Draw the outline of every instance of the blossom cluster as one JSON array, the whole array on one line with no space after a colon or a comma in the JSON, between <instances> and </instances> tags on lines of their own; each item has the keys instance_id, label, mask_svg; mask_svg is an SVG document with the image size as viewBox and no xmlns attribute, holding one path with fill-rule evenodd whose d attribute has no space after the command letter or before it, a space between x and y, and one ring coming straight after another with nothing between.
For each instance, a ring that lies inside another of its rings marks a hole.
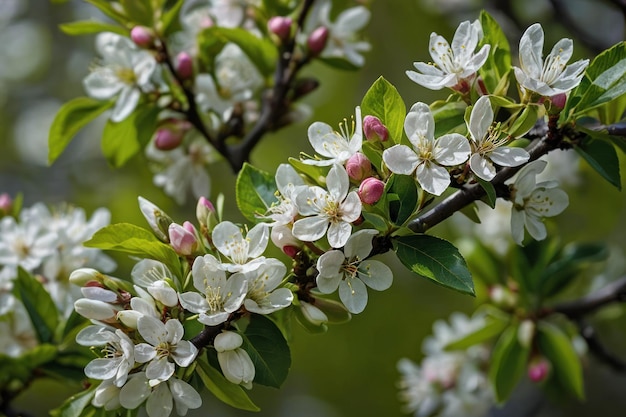
<instances>
[{"instance_id":1,"label":"blossom cluster","mask_svg":"<svg viewBox=\"0 0 626 417\"><path fill-rule=\"evenodd\" d=\"M116 263L99 249L87 248L81 245L99 229L107 225L111 216L106 208L98 208L89 220L82 208L67 206L49 207L40 202L30 207L21 208L17 199L13 200L8 194L1 194L0 200L0 326L3 336L0 345L0 353L13 357L18 357L38 344L37 335L23 302L17 297L14 290L19 268L30 274L34 274L49 294L57 309L48 313L67 318L72 311L72 303L77 298L76 289L71 286L67 278L72 270L87 266L109 271L115 268Z\"/></svg>"}]
</instances>

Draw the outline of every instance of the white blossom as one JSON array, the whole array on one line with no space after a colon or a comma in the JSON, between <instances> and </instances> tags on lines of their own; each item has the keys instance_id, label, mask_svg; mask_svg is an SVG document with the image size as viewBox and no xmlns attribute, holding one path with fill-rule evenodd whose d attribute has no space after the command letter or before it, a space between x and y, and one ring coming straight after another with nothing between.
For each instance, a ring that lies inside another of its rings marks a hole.
<instances>
[{"instance_id":1,"label":"white blossom","mask_svg":"<svg viewBox=\"0 0 626 417\"><path fill-rule=\"evenodd\" d=\"M143 259L135 264L131 272L131 276L134 283L147 290L149 294L164 305L170 307L178 306L178 295L172 284L176 285L179 281L169 270L166 265L159 261L148 259Z\"/></svg>"},{"instance_id":2,"label":"white blossom","mask_svg":"<svg viewBox=\"0 0 626 417\"><path fill-rule=\"evenodd\" d=\"M0 354L15 358L20 356L25 352L35 347L39 344L39 340L32 323L28 312L22 302L10 293L4 294L0 294L0 302L7 304L2 306L2 314L0 314L0 346Z\"/></svg>"},{"instance_id":3,"label":"white blossom","mask_svg":"<svg viewBox=\"0 0 626 417\"><path fill-rule=\"evenodd\" d=\"M121 310L117 314L116 318L126 326L133 329L137 329L137 322L140 317L146 315L156 318L159 318L161 313L157 310L154 298L145 290L135 284L134 288L138 295L138 296L130 298L130 309Z\"/></svg>"},{"instance_id":4,"label":"white blossom","mask_svg":"<svg viewBox=\"0 0 626 417\"><path fill-rule=\"evenodd\" d=\"M355 154L361 150L363 139L363 133L360 107L356 107L355 112L356 116L351 129L348 128L348 122L344 120L340 125L340 132L335 131L331 126L323 122L315 122L308 127L308 137L312 146L317 153L327 159L304 159L303 162L310 165L327 166L335 164L343 165Z\"/></svg>"},{"instance_id":5,"label":"white blossom","mask_svg":"<svg viewBox=\"0 0 626 417\"><path fill-rule=\"evenodd\" d=\"M150 380L150 385L155 385L170 378L175 370L175 364L169 361L171 359L181 367L187 367L192 363L198 352L197 348L190 342L182 339L184 332L182 324L176 319L169 319L164 324L161 320L145 315L138 318L137 329L139 333L147 343L140 343L134 347L135 360L139 363L149 362L145 369L146 378Z\"/></svg>"},{"instance_id":6,"label":"white blossom","mask_svg":"<svg viewBox=\"0 0 626 417\"><path fill-rule=\"evenodd\" d=\"M382 262L370 259L366 259L372 250L372 238L379 233L375 230L365 229L357 232L350 236L343 250L332 250L323 254L318 258L317 267L319 273L316 280L320 292L330 294L339 288L339 295L342 302L351 313L359 313L363 311L368 301L366 285L375 290L380 291L388 289L392 283L392 271Z\"/></svg>"},{"instance_id":7,"label":"white blossom","mask_svg":"<svg viewBox=\"0 0 626 417\"><path fill-rule=\"evenodd\" d=\"M361 5L344 10L338 14L333 23L330 19L332 3L330 0L321 0L311 11L310 16L305 27L305 33L309 34L317 27L322 26L328 28L328 35L327 42L321 54L322 57L331 58L344 58L357 67L362 67L365 61L361 53L369 51L371 46L368 42L359 40L358 34L368 23L372 14L366 7Z\"/></svg>"},{"instance_id":8,"label":"white blossom","mask_svg":"<svg viewBox=\"0 0 626 417\"><path fill-rule=\"evenodd\" d=\"M547 162L538 160L528 164L520 170L514 183L510 186L513 205L511 216L511 229L513 240L521 246L524 238L524 227L535 240L544 240L547 235L546 227L542 221L543 217L552 217L561 213L569 204L568 196L564 191L558 188L558 183L551 181L537 183L535 176L545 169Z\"/></svg>"},{"instance_id":9,"label":"white blossom","mask_svg":"<svg viewBox=\"0 0 626 417\"><path fill-rule=\"evenodd\" d=\"M247 310L253 313L262 314L269 314L280 309L287 307L291 304L293 297L291 290L284 288L277 288L280 284L285 276L286 272L286 267L283 262L273 258L266 259L258 268L246 272L242 272L248 284L248 288L244 305ZM234 278L240 274L235 274L230 279Z\"/></svg>"},{"instance_id":10,"label":"white blossom","mask_svg":"<svg viewBox=\"0 0 626 417\"><path fill-rule=\"evenodd\" d=\"M344 246L352 232L351 223L357 220L360 216L362 207L361 202L356 191L349 191L349 179L346 171L342 166L335 164L330 170L326 179L328 191L318 186L312 186L298 193L296 202L300 215L307 216L294 222L292 231L294 236L303 241L315 241L327 234L329 244L335 249Z\"/></svg>"},{"instance_id":11,"label":"white blossom","mask_svg":"<svg viewBox=\"0 0 626 417\"><path fill-rule=\"evenodd\" d=\"M496 176L496 170L494 163L501 166L510 167L518 166L527 162L530 156L526 150L519 148L503 146L508 140L508 138L499 138L499 131L492 127L494 119L494 113L488 96L481 96L474 105L471 111L470 118L467 126L472 139L472 154L469 161L470 167L476 176L486 181L490 181Z\"/></svg>"},{"instance_id":12,"label":"white blossom","mask_svg":"<svg viewBox=\"0 0 626 417\"><path fill-rule=\"evenodd\" d=\"M519 48L519 59L520 67L513 67L515 76L520 85L524 89L537 93L542 96L552 96L570 91L579 84L584 74L585 69L589 63L588 59L576 61L570 65L566 65L573 53L573 43L571 39L563 38L555 44L550 53L543 62L544 33L540 23L535 23L528 28L521 37Z\"/></svg>"},{"instance_id":13,"label":"white blossom","mask_svg":"<svg viewBox=\"0 0 626 417\"><path fill-rule=\"evenodd\" d=\"M130 39L110 32L103 32L96 37L96 49L102 57L102 65L96 66L93 70L84 80L84 86L88 95L99 100L107 100L117 96L116 102L111 117L112 122L120 122L130 115L136 107L141 97L142 92L151 90L151 78L157 69L157 64L153 56L147 51L137 49Z\"/></svg>"},{"instance_id":14,"label":"white blossom","mask_svg":"<svg viewBox=\"0 0 626 417\"><path fill-rule=\"evenodd\" d=\"M3 265L5 270L3 273L14 278L17 274L17 267L19 266L30 272L32 272L41 265L45 258L52 255L56 247L56 236L45 229L45 223L35 220L27 222L19 222L11 216L7 216L0 220L0 265Z\"/></svg>"},{"instance_id":15,"label":"white blossom","mask_svg":"<svg viewBox=\"0 0 626 417\"><path fill-rule=\"evenodd\" d=\"M212 233L212 239L214 244L220 253L229 259L232 263L222 263L222 268L230 272L244 272L256 269L260 265L264 262L265 257L261 256L265 250L269 241L270 232L268 226L263 223L259 223L249 230L244 238L241 228L228 221L224 221L215 226Z\"/></svg>"},{"instance_id":16,"label":"white blossom","mask_svg":"<svg viewBox=\"0 0 626 417\"><path fill-rule=\"evenodd\" d=\"M464 84L471 80L487 59L490 49L490 45L484 45L478 52L474 52L483 34L480 22L477 20L472 23L465 21L460 24L456 31L451 45L441 36L433 32L430 36L429 51L434 63L415 62L414 65L417 71L406 71L407 76L413 81L429 89L438 90L444 87L466 90L469 86Z\"/></svg>"},{"instance_id":17,"label":"white blossom","mask_svg":"<svg viewBox=\"0 0 626 417\"><path fill-rule=\"evenodd\" d=\"M209 326L215 326L226 321L229 315L240 308L246 295L248 287L248 282L243 274L235 274L228 278L220 263L213 255L208 254L202 257L196 257L192 267L193 286L200 292L190 291L179 295L181 305L187 310L199 314L198 321Z\"/></svg>"},{"instance_id":18,"label":"white blossom","mask_svg":"<svg viewBox=\"0 0 626 417\"><path fill-rule=\"evenodd\" d=\"M92 325L85 328L78 333L76 337L76 341L79 345L86 346L103 346L102 352L104 356L93 360L85 367L85 375L90 378L105 380L112 379L115 386L121 387L126 383L129 373L133 368L135 364L134 343L122 330L117 329L113 332L110 328L97 325Z\"/></svg>"},{"instance_id":19,"label":"white blossom","mask_svg":"<svg viewBox=\"0 0 626 417\"><path fill-rule=\"evenodd\" d=\"M471 150L468 140L463 136L457 133L450 133L435 139L434 135L435 127L434 118L427 104L419 102L413 105L407 115L404 124L405 131L413 147L412 149L405 145L399 144L383 151L383 159L389 170L397 174L408 175L413 175L424 190L434 195L440 195L446 190L450 183L450 174L444 166L454 166L465 162L469 157Z\"/></svg>"},{"instance_id":20,"label":"white blossom","mask_svg":"<svg viewBox=\"0 0 626 417\"><path fill-rule=\"evenodd\" d=\"M275 180L279 193L279 203L270 207L266 216L274 221L269 226L276 227L292 223L298 214L298 210L295 201L296 196L299 191L306 188L304 181L292 166L288 164L280 164L276 171Z\"/></svg>"},{"instance_id":21,"label":"white blossom","mask_svg":"<svg viewBox=\"0 0 626 417\"><path fill-rule=\"evenodd\" d=\"M224 375L230 382L241 385L248 389L252 388L252 382L255 376L255 370L254 365L246 351L240 348L243 343L243 338L237 333L230 331L223 331L217 335L214 342L214 346L217 352L218 361Z\"/></svg>"}]
</instances>

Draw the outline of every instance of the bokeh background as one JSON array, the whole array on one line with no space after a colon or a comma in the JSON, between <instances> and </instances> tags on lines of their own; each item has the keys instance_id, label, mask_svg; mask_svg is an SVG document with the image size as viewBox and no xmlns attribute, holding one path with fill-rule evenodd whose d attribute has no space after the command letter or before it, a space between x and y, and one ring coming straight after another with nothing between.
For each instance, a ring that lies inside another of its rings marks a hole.
<instances>
[{"instance_id":1,"label":"bokeh background","mask_svg":"<svg viewBox=\"0 0 626 417\"><path fill-rule=\"evenodd\" d=\"M48 0L0 0L0 192L23 193L26 207L40 200L49 204L68 202L92 211L104 205L113 213L112 221L145 224L137 205L138 194L162 207L178 222L194 218L194 203L180 208L152 184L152 175L140 155L118 171L108 167L100 153L99 140L103 119L87 126L53 165L47 166L47 130L59 106L65 101L84 94L81 83L94 57L92 36L70 37L58 31L57 24L91 17L102 18L92 5L76 0L58 3ZM371 292L368 308L347 324L333 327L325 334L313 335L294 327L292 346L293 365L289 376L281 391L256 386L250 395L263 410L255 414L232 410L206 394L203 408L188 415L286 417L404 416L397 395L397 360L405 356L419 362L422 356L420 345L436 319L445 319L454 311L471 312L475 300L438 287L416 276L403 273L391 256L387 258L396 271L393 288L383 293ZM311 119L266 137L252 155L252 163L268 172L309 146L305 132L309 123L318 119L333 125L350 116L373 81L381 74L396 86L409 106L417 101L429 102L446 96L444 92L431 92L409 81L405 74L414 61L428 61L428 37L433 30L450 40L459 21L477 18L480 8L487 7L510 35L511 46L515 48L522 30L533 22L541 22L546 30L546 48L562 37L574 37L576 58L585 57L624 39L624 17L611 1L589 0L550 1L546 0L497 1L469 0L379 0L371 2L372 20L365 34L373 46L363 70L343 73L317 64L307 70L322 80L321 87L307 99L314 111ZM604 181L572 155L561 155L557 162L572 202L571 207L554 221L564 240L605 241L613 248L609 268L612 275L625 274L623 257L626 246L626 200L624 195ZM626 373L618 373L593 359L586 365L587 401L555 404L542 397L536 387L524 382L508 406L491 410L491 416L589 416L619 417L626 415ZM50 381L39 381L17 401L16 407L41 417L80 387L60 386ZM609 308L610 323L598 316L601 335L617 353L626 359L626 325L622 308ZM239 221L234 203L234 176L223 162L212 166L213 194L224 192L230 221ZM434 231L450 238L473 237L477 233L487 240L498 234L488 226L479 232L458 219ZM119 256L117 276L126 276L132 264ZM554 6L564 3L569 18L563 22L564 13L555 13ZM622 155L622 172L626 171Z\"/></svg>"}]
</instances>

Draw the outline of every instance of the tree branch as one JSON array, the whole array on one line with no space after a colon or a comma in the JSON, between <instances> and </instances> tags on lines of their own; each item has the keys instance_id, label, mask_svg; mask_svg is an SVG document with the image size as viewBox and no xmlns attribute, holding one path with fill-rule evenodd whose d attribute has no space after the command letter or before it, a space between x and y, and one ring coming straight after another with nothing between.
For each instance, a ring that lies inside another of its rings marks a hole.
<instances>
[{"instance_id":1,"label":"tree branch","mask_svg":"<svg viewBox=\"0 0 626 417\"><path fill-rule=\"evenodd\" d=\"M559 304L551 308L550 311L563 314L573 320L577 320L587 315L608 304L615 302L626 302L626 276L609 284L601 289L576 300Z\"/></svg>"}]
</instances>

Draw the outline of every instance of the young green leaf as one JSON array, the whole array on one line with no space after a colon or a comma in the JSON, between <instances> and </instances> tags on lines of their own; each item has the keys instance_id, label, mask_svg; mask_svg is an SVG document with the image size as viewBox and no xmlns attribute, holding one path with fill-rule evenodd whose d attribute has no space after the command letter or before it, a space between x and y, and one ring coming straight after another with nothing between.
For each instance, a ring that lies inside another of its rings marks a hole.
<instances>
[{"instance_id":1,"label":"young green leaf","mask_svg":"<svg viewBox=\"0 0 626 417\"><path fill-rule=\"evenodd\" d=\"M392 174L385 187L385 193L392 193L401 197L397 199L389 199L389 208L390 218L395 224L400 226L408 220L415 210L418 200L417 188L413 176Z\"/></svg>"},{"instance_id":2,"label":"young green leaf","mask_svg":"<svg viewBox=\"0 0 626 417\"><path fill-rule=\"evenodd\" d=\"M508 316L506 319L491 317L485 317L485 324L475 331L459 339L452 341L443 348L448 351L460 350L464 350L472 346L486 342L501 334L509 324Z\"/></svg>"},{"instance_id":3,"label":"young green leaf","mask_svg":"<svg viewBox=\"0 0 626 417\"><path fill-rule=\"evenodd\" d=\"M546 322L539 322L537 327L538 331L537 336L537 343L540 350L552 364L552 369L554 373L554 377L558 384L570 393L580 399L584 399L584 386L582 366L580 359L573 346L572 342L566 334L556 326Z\"/></svg>"},{"instance_id":4,"label":"young green leaf","mask_svg":"<svg viewBox=\"0 0 626 417\"><path fill-rule=\"evenodd\" d=\"M94 234L91 239L85 242L83 246L108 250L112 250L147 258L158 260L164 263L173 271L178 271L180 268L180 260L172 247L158 240L152 233L145 229L135 225L127 223L118 223L109 225L101 229Z\"/></svg>"},{"instance_id":5,"label":"young green leaf","mask_svg":"<svg viewBox=\"0 0 626 417\"><path fill-rule=\"evenodd\" d=\"M154 14L152 6L151 0L119 0L127 16L135 23L149 27L152 27L154 22Z\"/></svg>"},{"instance_id":6,"label":"young green leaf","mask_svg":"<svg viewBox=\"0 0 626 417\"><path fill-rule=\"evenodd\" d=\"M524 347L519 342L517 336L519 325L512 325L504 331L494 347L492 354L488 377L494 389L497 403L501 403L507 400L516 386L525 373L530 352L530 347Z\"/></svg>"},{"instance_id":7,"label":"young green leaf","mask_svg":"<svg viewBox=\"0 0 626 417\"><path fill-rule=\"evenodd\" d=\"M465 261L457 248L447 241L428 235L413 235L393 238L394 249L399 259L408 269L445 287L474 296L475 292L472 278Z\"/></svg>"},{"instance_id":8,"label":"young green leaf","mask_svg":"<svg viewBox=\"0 0 626 417\"><path fill-rule=\"evenodd\" d=\"M491 208L495 208L497 197L495 189L492 183L484 180L476 176L476 180L485 191L486 193L485 197L483 201L488 204Z\"/></svg>"},{"instance_id":9,"label":"young green leaf","mask_svg":"<svg viewBox=\"0 0 626 417\"><path fill-rule=\"evenodd\" d=\"M53 121L50 128L48 142L49 152L48 159L50 165L58 158L81 128L89 123L106 110L112 106L113 101L100 101L86 97L78 97L66 103L60 108Z\"/></svg>"},{"instance_id":10,"label":"young green leaf","mask_svg":"<svg viewBox=\"0 0 626 417\"><path fill-rule=\"evenodd\" d=\"M59 28L65 33L72 36L81 35L94 34L102 32L112 32L124 36L129 36L129 32L127 28L117 25L94 20L85 20L83 21L79 21L60 24Z\"/></svg>"},{"instance_id":11,"label":"young green leaf","mask_svg":"<svg viewBox=\"0 0 626 417\"><path fill-rule=\"evenodd\" d=\"M39 340L42 343L51 342L59 320L59 314L55 304L47 290L43 287L41 283L25 270L19 266L17 278L14 282L14 286L13 291L16 297L21 300L29 316Z\"/></svg>"},{"instance_id":12,"label":"young green leaf","mask_svg":"<svg viewBox=\"0 0 626 417\"><path fill-rule=\"evenodd\" d=\"M174 4L171 5L166 11L162 13L161 18L161 25L160 29L163 34L167 36L171 34L180 29L180 23L179 19L180 11L182 7L185 2L184 0L174 0Z\"/></svg>"},{"instance_id":13,"label":"young green leaf","mask_svg":"<svg viewBox=\"0 0 626 417\"><path fill-rule=\"evenodd\" d=\"M404 119L406 115L406 108L403 100L395 87L381 76L371 86L363 98L361 105L362 114L376 116L387 128L389 132L389 140L393 143L400 143L403 133Z\"/></svg>"},{"instance_id":14,"label":"young green leaf","mask_svg":"<svg viewBox=\"0 0 626 417\"><path fill-rule=\"evenodd\" d=\"M510 47L507 39L499 24L493 17L483 10L479 18L484 36L479 43L478 48L482 48L482 46L487 44L491 45L489 54L487 60L484 65L480 68L479 73L489 93L499 95L506 95L507 88L499 85L501 80L504 79L511 68L511 58Z\"/></svg>"},{"instance_id":15,"label":"young green leaf","mask_svg":"<svg viewBox=\"0 0 626 417\"><path fill-rule=\"evenodd\" d=\"M154 128L160 109L152 106L144 106L137 109L125 119L116 123L109 120L105 126L103 132L101 145L103 153L107 160L113 167L118 168L122 166L145 146L150 140L154 132Z\"/></svg>"},{"instance_id":16,"label":"young green leaf","mask_svg":"<svg viewBox=\"0 0 626 417\"><path fill-rule=\"evenodd\" d=\"M236 182L236 201L240 211L248 220L255 223L259 221L257 215L266 213L268 209L272 204L277 202L276 194L277 188L274 178L271 174L258 169L245 162L243 167L239 173Z\"/></svg>"},{"instance_id":17,"label":"young green leaf","mask_svg":"<svg viewBox=\"0 0 626 417\"><path fill-rule=\"evenodd\" d=\"M431 112L435 121L435 130L434 137L439 137L448 133L453 133L466 134L466 124L464 118L465 111L467 107L466 103L462 101L454 101L450 102L438 101L431 105Z\"/></svg>"},{"instance_id":18,"label":"young green leaf","mask_svg":"<svg viewBox=\"0 0 626 417\"><path fill-rule=\"evenodd\" d=\"M51 417L82 417L86 415L85 412L86 408L90 408L91 402L98 385L93 385L88 389L70 397L58 408L50 412Z\"/></svg>"},{"instance_id":19,"label":"young green leaf","mask_svg":"<svg viewBox=\"0 0 626 417\"><path fill-rule=\"evenodd\" d=\"M229 405L236 408L249 411L260 411L259 407L254 404L247 394L244 388L239 385L233 384L224 377L222 373L204 361L197 361L198 366L196 369L204 385L216 398Z\"/></svg>"},{"instance_id":20,"label":"young green leaf","mask_svg":"<svg viewBox=\"0 0 626 417\"><path fill-rule=\"evenodd\" d=\"M115 21L123 25L127 25L129 21L127 17L120 11L115 8L108 0L85 0L85 2L89 3L98 8L101 12Z\"/></svg>"},{"instance_id":21,"label":"young green leaf","mask_svg":"<svg viewBox=\"0 0 626 417\"><path fill-rule=\"evenodd\" d=\"M580 156L584 159L606 180L621 191L620 164L615 147L612 145L603 141L587 138L574 148Z\"/></svg>"},{"instance_id":22,"label":"young green leaf","mask_svg":"<svg viewBox=\"0 0 626 417\"><path fill-rule=\"evenodd\" d=\"M287 377L291 363L291 357L289 347L285 339L280 330L273 321L262 315L255 315L251 317L250 322L244 332L244 343L242 347L249 355L255 367L256 372L254 382L263 385L279 388Z\"/></svg>"}]
</instances>

